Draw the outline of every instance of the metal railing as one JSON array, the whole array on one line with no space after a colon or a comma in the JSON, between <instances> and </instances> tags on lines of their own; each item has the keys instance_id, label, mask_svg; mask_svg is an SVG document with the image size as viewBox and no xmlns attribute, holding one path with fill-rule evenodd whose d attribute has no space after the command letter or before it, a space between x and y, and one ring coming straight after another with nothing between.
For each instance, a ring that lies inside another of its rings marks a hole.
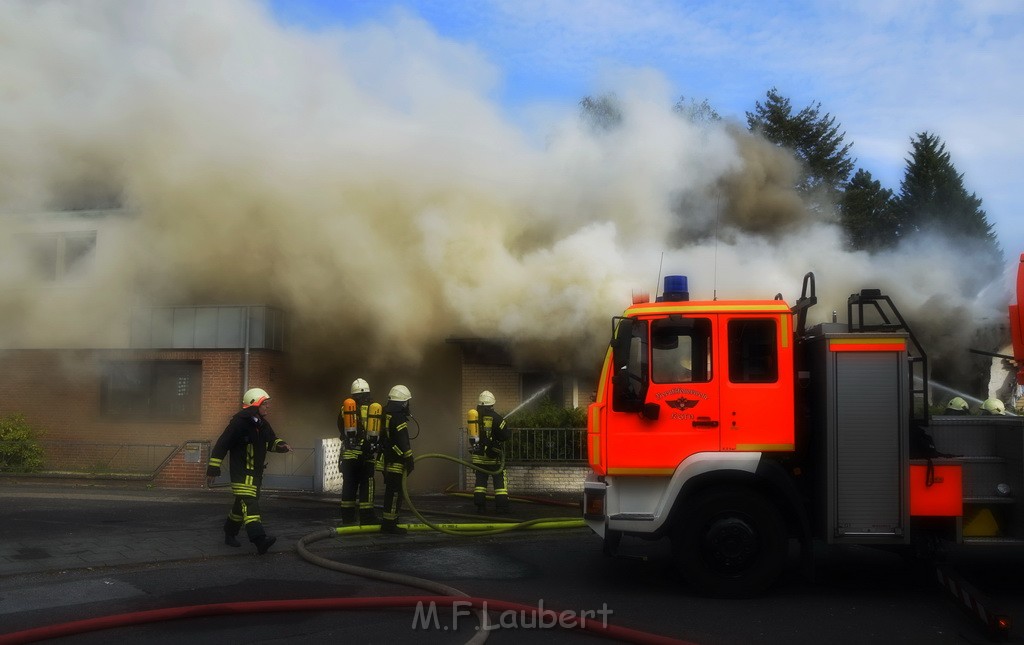
<instances>
[{"instance_id":1,"label":"metal railing","mask_svg":"<svg viewBox=\"0 0 1024 645\"><path fill-rule=\"evenodd\" d=\"M0 441L0 472L16 474L41 473L56 473L102 475L124 475L151 476L157 472L178 449L179 445L158 444L97 443L38 440L28 444L23 441ZM35 455L34 459L21 458L26 454Z\"/></svg>"},{"instance_id":2,"label":"metal railing","mask_svg":"<svg viewBox=\"0 0 1024 645\"><path fill-rule=\"evenodd\" d=\"M506 465L542 464L550 466L586 464L587 460L586 428L510 428L511 436L504 446ZM461 459L467 460L471 459L466 428L462 426L459 433L458 453ZM459 481L465 483L469 467L459 464Z\"/></svg>"},{"instance_id":3,"label":"metal railing","mask_svg":"<svg viewBox=\"0 0 1024 645\"><path fill-rule=\"evenodd\" d=\"M147 479L156 476L182 446L165 444L100 443L37 440L32 442L18 441L0 441L0 473L11 475L36 475L73 477L80 476L122 479ZM264 474L264 487L269 488L313 490L314 453L313 449L295 449L290 453L273 455ZM214 484L226 486L231 482L226 462L220 477ZM201 466L205 468L205 458Z\"/></svg>"},{"instance_id":4,"label":"metal railing","mask_svg":"<svg viewBox=\"0 0 1024 645\"><path fill-rule=\"evenodd\" d=\"M587 462L586 428L512 428L511 436L504 446L506 462L511 463L531 462L560 463Z\"/></svg>"},{"instance_id":5,"label":"metal railing","mask_svg":"<svg viewBox=\"0 0 1024 645\"><path fill-rule=\"evenodd\" d=\"M525 463L583 463L587 461L586 428L511 428L511 437L503 446L506 462L510 464ZM460 432L459 453L463 459L468 459L470 455L465 428Z\"/></svg>"}]
</instances>

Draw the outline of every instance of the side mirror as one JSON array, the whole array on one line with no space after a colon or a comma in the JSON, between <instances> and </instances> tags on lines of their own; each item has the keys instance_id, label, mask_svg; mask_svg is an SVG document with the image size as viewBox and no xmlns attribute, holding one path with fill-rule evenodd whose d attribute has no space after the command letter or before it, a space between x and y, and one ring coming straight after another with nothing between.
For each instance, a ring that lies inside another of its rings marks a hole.
<instances>
[{"instance_id":1,"label":"side mirror","mask_svg":"<svg viewBox=\"0 0 1024 645\"><path fill-rule=\"evenodd\" d=\"M643 418L653 421L659 420L660 412L660 408L659 404L652 402L644 404L642 411Z\"/></svg>"},{"instance_id":2,"label":"side mirror","mask_svg":"<svg viewBox=\"0 0 1024 645\"><path fill-rule=\"evenodd\" d=\"M629 379L627 374L623 371L619 371L614 373L612 377L612 384L614 388L618 389L623 388L623 389L628 388Z\"/></svg>"},{"instance_id":3,"label":"side mirror","mask_svg":"<svg viewBox=\"0 0 1024 645\"><path fill-rule=\"evenodd\" d=\"M621 371L612 376L613 401L612 410L620 412L638 412L642 410L642 399L638 398L631 390L630 376L626 373Z\"/></svg>"},{"instance_id":4,"label":"side mirror","mask_svg":"<svg viewBox=\"0 0 1024 645\"><path fill-rule=\"evenodd\" d=\"M613 335L611 345L613 351L614 361L614 366L616 371L628 366L630 345L633 337L634 320L629 318L619 317L613 318Z\"/></svg>"}]
</instances>

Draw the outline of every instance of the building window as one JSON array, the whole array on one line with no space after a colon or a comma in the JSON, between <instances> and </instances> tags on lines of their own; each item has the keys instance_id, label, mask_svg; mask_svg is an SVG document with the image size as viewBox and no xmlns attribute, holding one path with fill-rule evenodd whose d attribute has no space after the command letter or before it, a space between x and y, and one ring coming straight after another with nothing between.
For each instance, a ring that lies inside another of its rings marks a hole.
<instances>
[{"instance_id":1,"label":"building window","mask_svg":"<svg viewBox=\"0 0 1024 645\"><path fill-rule=\"evenodd\" d=\"M104 417L110 419L164 421L200 421L202 365L201 361L115 361L104 364L101 395L101 412Z\"/></svg>"},{"instance_id":2,"label":"building window","mask_svg":"<svg viewBox=\"0 0 1024 645\"><path fill-rule=\"evenodd\" d=\"M32 235L29 242L34 274L44 281L53 282L68 280L90 274L94 265L97 231L87 231L59 232Z\"/></svg>"},{"instance_id":3,"label":"building window","mask_svg":"<svg viewBox=\"0 0 1024 645\"><path fill-rule=\"evenodd\" d=\"M772 383L778 381L778 370L777 327L774 319L735 319L728 322L729 380L734 383Z\"/></svg>"},{"instance_id":4,"label":"building window","mask_svg":"<svg viewBox=\"0 0 1024 645\"><path fill-rule=\"evenodd\" d=\"M539 401L546 399L560 407L564 407L564 402L561 379L554 372L525 372L520 374L521 402L530 400Z\"/></svg>"}]
</instances>

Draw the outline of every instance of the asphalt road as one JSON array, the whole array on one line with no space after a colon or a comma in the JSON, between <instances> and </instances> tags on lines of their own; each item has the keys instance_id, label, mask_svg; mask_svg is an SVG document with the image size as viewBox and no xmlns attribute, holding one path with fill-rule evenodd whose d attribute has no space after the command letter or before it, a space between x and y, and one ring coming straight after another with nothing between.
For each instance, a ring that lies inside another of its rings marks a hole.
<instances>
[{"instance_id":1,"label":"asphalt road","mask_svg":"<svg viewBox=\"0 0 1024 645\"><path fill-rule=\"evenodd\" d=\"M610 559L602 555L600 541L585 528L466 538L419 532L401 537L375 534L335 538L311 543L309 550L330 560L438 581L474 596L570 612L569 618L606 616L610 624L702 644L761 643L986 643L985 634L927 574L894 555L864 548L818 548L815 553L816 577L812 583L793 570L770 595L750 600L707 599L693 593L672 569L667 543L624 540L623 551L646 559ZM203 604L335 598L376 598L431 594L423 590L334 571L301 559L294 546L301 537L335 526L336 506L333 500L292 494L267 494L262 504L268 530L280 538L272 553L258 557L248 544L236 550L221 543L220 527L231 498L226 491L181 492L0 484L0 635L80 619ZM418 614L415 607L300 611L186 618L97 631L59 639L60 643L305 643L329 638L364 643L464 643L476 633L478 624L467 608L423 607ZM1024 557L994 552L952 554L951 561L994 600L1024 621ZM543 625L515 612L491 612L499 627L488 632L488 643L555 642L601 642L590 634ZM516 504L513 519L577 515L573 509ZM438 496L416 500L420 506L439 511L466 511L465 499Z\"/></svg>"}]
</instances>

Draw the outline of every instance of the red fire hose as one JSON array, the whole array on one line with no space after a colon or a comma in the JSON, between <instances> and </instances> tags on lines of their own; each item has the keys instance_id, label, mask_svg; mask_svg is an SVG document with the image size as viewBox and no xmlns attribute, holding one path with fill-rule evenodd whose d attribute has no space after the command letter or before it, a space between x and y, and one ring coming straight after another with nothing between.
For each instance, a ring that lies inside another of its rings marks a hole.
<instances>
[{"instance_id":1,"label":"red fire hose","mask_svg":"<svg viewBox=\"0 0 1024 645\"><path fill-rule=\"evenodd\" d=\"M561 612L512 602L473 597L431 596L396 596L390 597L317 598L311 599L235 602L175 607L105 616L51 625L0 635L0 645L12 645L69 636L88 632L184 618L296 611L320 611L350 609L368 609L414 607L421 603L444 607L448 607L457 603L480 610L513 612L524 617L528 615L532 617L532 624L571 629L577 629L615 640L646 645L694 645L688 642L608 624L605 620L589 619L572 612Z\"/></svg>"}]
</instances>

